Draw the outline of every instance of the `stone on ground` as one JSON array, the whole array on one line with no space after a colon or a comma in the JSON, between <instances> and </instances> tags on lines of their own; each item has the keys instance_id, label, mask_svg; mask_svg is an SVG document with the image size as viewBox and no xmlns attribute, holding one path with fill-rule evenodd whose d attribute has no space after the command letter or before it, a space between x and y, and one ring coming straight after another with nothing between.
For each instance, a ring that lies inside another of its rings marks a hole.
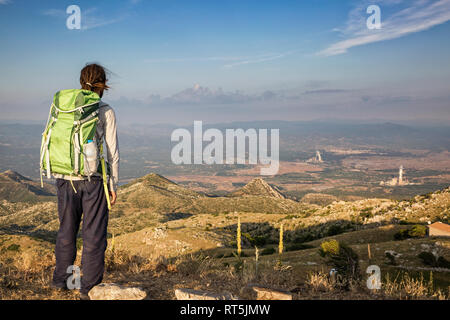
<instances>
[{"instance_id":1,"label":"stone on ground","mask_svg":"<svg viewBox=\"0 0 450 320\"><path fill-rule=\"evenodd\" d=\"M127 287L112 283L109 284L103 283L96 286L89 291L89 296L91 300L143 300L147 296L146 292L142 289L137 287Z\"/></svg>"},{"instance_id":2,"label":"stone on ground","mask_svg":"<svg viewBox=\"0 0 450 320\"><path fill-rule=\"evenodd\" d=\"M256 293L256 300L292 300L292 294L288 292L275 290L269 288L265 288L256 286L251 287Z\"/></svg>"},{"instance_id":3,"label":"stone on ground","mask_svg":"<svg viewBox=\"0 0 450 320\"><path fill-rule=\"evenodd\" d=\"M180 288L182 289L176 289L175 291L175 295L178 301L179 300L232 300L234 299L232 295L227 293L219 294L209 292L190 289Z\"/></svg>"}]
</instances>

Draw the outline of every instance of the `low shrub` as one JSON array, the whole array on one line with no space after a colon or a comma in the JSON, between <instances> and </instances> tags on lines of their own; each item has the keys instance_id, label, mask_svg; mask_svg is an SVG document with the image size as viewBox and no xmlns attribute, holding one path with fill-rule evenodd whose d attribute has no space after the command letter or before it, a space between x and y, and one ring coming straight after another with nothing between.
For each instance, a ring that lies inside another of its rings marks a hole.
<instances>
[{"instance_id":1,"label":"low shrub","mask_svg":"<svg viewBox=\"0 0 450 320\"><path fill-rule=\"evenodd\" d=\"M426 226L422 225L414 225L410 231L408 233L410 237L414 238L425 237L426 235L427 230Z\"/></svg>"},{"instance_id":2,"label":"low shrub","mask_svg":"<svg viewBox=\"0 0 450 320\"><path fill-rule=\"evenodd\" d=\"M324 257L328 255L337 255L339 254L340 246L338 241L333 239L328 241L322 242L320 247L319 252L322 257Z\"/></svg>"},{"instance_id":3,"label":"low shrub","mask_svg":"<svg viewBox=\"0 0 450 320\"><path fill-rule=\"evenodd\" d=\"M267 241L267 236L253 236L249 233L242 233L242 237L248 241L252 247L257 246L257 247L261 247L265 245Z\"/></svg>"},{"instance_id":4,"label":"low shrub","mask_svg":"<svg viewBox=\"0 0 450 320\"><path fill-rule=\"evenodd\" d=\"M385 254L388 260L390 261L387 263L394 266L397 265L396 259L394 255L393 255L389 252L385 252Z\"/></svg>"},{"instance_id":5,"label":"low shrub","mask_svg":"<svg viewBox=\"0 0 450 320\"><path fill-rule=\"evenodd\" d=\"M359 266L359 259L358 255L354 252L352 248L346 245L335 240L322 242L319 252L322 257L325 257L329 260L326 262L336 269L340 280L338 285L348 290L353 283L360 281L361 277Z\"/></svg>"},{"instance_id":6,"label":"low shrub","mask_svg":"<svg viewBox=\"0 0 450 320\"><path fill-rule=\"evenodd\" d=\"M286 251L290 251L303 250L312 248L315 246L299 243L294 243L286 246Z\"/></svg>"},{"instance_id":7,"label":"low shrub","mask_svg":"<svg viewBox=\"0 0 450 320\"><path fill-rule=\"evenodd\" d=\"M433 267L442 268L446 268L450 269L450 262L443 257L441 256L437 257L431 253L426 251L422 252L418 255L418 258L420 258L424 264Z\"/></svg>"},{"instance_id":8,"label":"low shrub","mask_svg":"<svg viewBox=\"0 0 450 320\"><path fill-rule=\"evenodd\" d=\"M337 225L333 225L329 227L327 232L326 235L327 236L332 236L340 234L345 232L346 231L346 227L344 226Z\"/></svg>"},{"instance_id":9,"label":"low shrub","mask_svg":"<svg viewBox=\"0 0 450 320\"><path fill-rule=\"evenodd\" d=\"M426 235L427 230L426 226L420 225L415 225L410 229L402 229L398 231L398 232L394 234L394 239L397 240L404 240L410 238L418 238L425 237Z\"/></svg>"},{"instance_id":10,"label":"low shrub","mask_svg":"<svg viewBox=\"0 0 450 320\"><path fill-rule=\"evenodd\" d=\"M294 242L299 243L312 241L316 239L310 232L305 232L305 233L298 235L297 234L293 240Z\"/></svg>"},{"instance_id":11,"label":"low shrub","mask_svg":"<svg viewBox=\"0 0 450 320\"><path fill-rule=\"evenodd\" d=\"M394 239L397 240L404 240L408 238L409 238L408 229L402 229L400 230L394 234Z\"/></svg>"},{"instance_id":12,"label":"low shrub","mask_svg":"<svg viewBox=\"0 0 450 320\"><path fill-rule=\"evenodd\" d=\"M225 253L220 257L224 258L237 257L239 256L237 250L232 251L227 253ZM243 251L241 251L240 257L248 257L248 255Z\"/></svg>"},{"instance_id":13,"label":"low shrub","mask_svg":"<svg viewBox=\"0 0 450 320\"><path fill-rule=\"evenodd\" d=\"M20 245L16 244L12 244L6 248L8 249L6 250L11 251L19 251L20 247Z\"/></svg>"},{"instance_id":14,"label":"low shrub","mask_svg":"<svg viewBox=\"0 0 450 320\"><path fill-rule=\"evenodd\" d=\"M418 258L420 258L424 264L430 266L435 267L437 264L437 260L435 256L431 253L426 251L422 252L418 255Z\"/></svg>"},{"instance_id":15,"label":"low shrub","mask_svg":"<svg viewBox=\"0 0 450 320\"><path fill-rule=\"evenodd\" d=\"M267 248L264 248L261 252L260 254L263 255L270 255L275 253L276 252L275 248L271 247Z\"/></svg>"},{"instance_id":16,"label":"low shrub","mask_svg":"<svg viewBox=\"0 0 450 320\"><path fill-rule=\"evenodd\" d=\"M446 260L444 257L440 256L437 260L437 266L440 268L445 268L450 269L450 261Z\"/></svg>"},{"instance_id":17,"label":"low shrub","mask_svg":"<svg viewBox=\"0 0 450 320\"><path fill-rule=\"evenodd\" d=\"M360 213L360 217L363 218L368 218L366 219L373 217L372 209L374 208L371 207L370 207L363 209Z\"/></svg>"}]
</instances>

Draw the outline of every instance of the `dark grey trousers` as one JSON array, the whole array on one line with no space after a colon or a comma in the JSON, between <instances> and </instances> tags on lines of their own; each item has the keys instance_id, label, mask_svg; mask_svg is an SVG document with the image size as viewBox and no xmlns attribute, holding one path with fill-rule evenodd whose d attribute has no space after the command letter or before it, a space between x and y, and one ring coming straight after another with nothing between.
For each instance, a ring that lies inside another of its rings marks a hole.
<instances>
[{"instance_id":1,"label":"dark grey trousers","mask_svg":"<svg viewBox=\"0 0 450 320\"><path fill-rule=\"evenodd\" d=\"M82 220L82 230L83 246L81 266L81 293L88 293L90 289L101 282L103 278L105 252L107 245L107 235L108 213L107 203L104 190L102 178L92 176L91 181L85 180L77 181L73 180L73 185L77 191L76 194L69 180L57 179L56 183L57 187L58 211L60 226L57 237L55 250L56 262L56 266L53 276L53 285L59 287L64 287L68 278L71 274L67 273L67 268L75 263L77 250L76 245L77 234Z\"/></svg>"}]
</instances>

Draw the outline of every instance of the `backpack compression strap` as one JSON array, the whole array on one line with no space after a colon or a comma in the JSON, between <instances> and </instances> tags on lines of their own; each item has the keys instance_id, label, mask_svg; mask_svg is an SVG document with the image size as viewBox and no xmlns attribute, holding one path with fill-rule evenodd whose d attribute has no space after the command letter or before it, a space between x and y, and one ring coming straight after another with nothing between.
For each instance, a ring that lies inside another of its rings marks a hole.
<instances>
[{"instance_id":1,"label":"backpack compression strap","mask_svg":"<svg viewBox=\"0 0 450 320\"><path fill-rule=\"evenodd\" d=\"M105 162L103 154L103 143L100 144L101 163L103 180L103 184L105 192L105 195L107 200L108 210L111 210L111 205L110 201L108 188L107 184L106 169Z\"/></svg>"}]
</instances>

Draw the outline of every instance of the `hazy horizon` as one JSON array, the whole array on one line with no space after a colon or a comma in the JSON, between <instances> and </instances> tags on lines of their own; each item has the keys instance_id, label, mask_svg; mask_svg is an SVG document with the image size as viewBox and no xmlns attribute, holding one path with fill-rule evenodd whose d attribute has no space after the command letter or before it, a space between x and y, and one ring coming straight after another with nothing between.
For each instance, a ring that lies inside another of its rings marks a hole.
<instances>
[{"instance_id":1,"label":"hazy horizon","mask_svg":"<svg viewBox=\"0 0 450 320\"><path fill-rule=\"evenodd\" d=\"M214 126L228 124L232 126L238 123L253 123L274 122L297 123L321 123L338 124L361 125L376 125L391 124L419 128L449 128L450 124L446 120L438 119L428 121L418 120L407 120L381 119L377 118L369 119L332 118L314 118L307 120L287 120L277 119L255 120L206 121L195 119L192 121L177 122L163 122L165 121L151 123L147 122L131 121L132 122L122 121L118 122L119 127L147 126L152 127L181 127L192 126L194 121L203 121L203 124L209 126ZM14 124L25 125L35 125L44 126L47 119L32 120L16 119L0 119L0 125L10 125Z\"/></svg>"}]
</instances>

